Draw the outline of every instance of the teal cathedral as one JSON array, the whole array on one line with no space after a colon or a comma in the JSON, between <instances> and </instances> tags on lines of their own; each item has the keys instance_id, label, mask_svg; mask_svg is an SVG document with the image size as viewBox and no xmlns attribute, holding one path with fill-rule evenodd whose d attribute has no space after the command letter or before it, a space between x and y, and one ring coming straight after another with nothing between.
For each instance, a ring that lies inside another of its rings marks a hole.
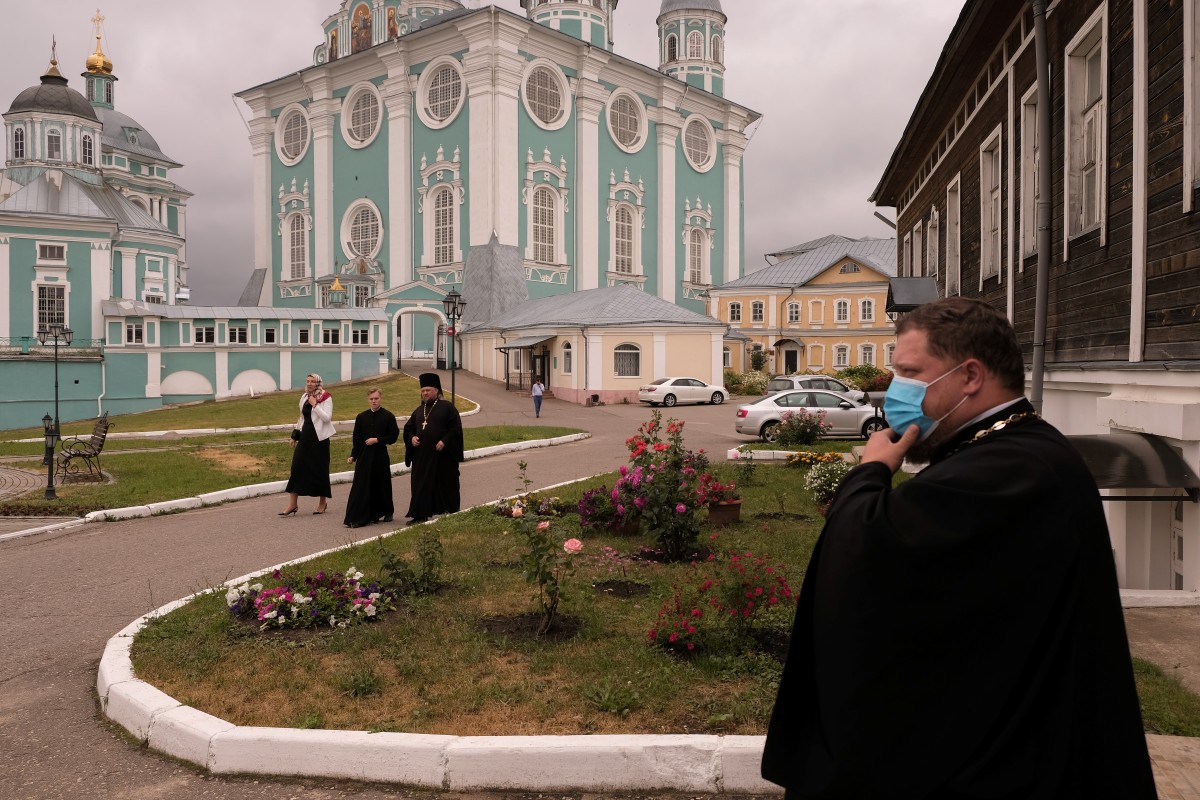
<instances>
[{"instance_id":1,"label":"teal cathedral","mask_svg":"<svg viewBox=\"0 0 1200 800\"><path fill-rule=\"evenodd\" d=\"M310 66L236 94L251 109L254 263L237 306L209 307L190 304L186 242L188 191L170 180L176 163L142 125L117 110L113 64L100 48L100 15L96 19L96 51L86 60L82 94L71 88L56 62L4 112L7 160L0 176L0 280L9 298L0 304L0 369L10 390L0 428L34 425L47 408L54 347L44 332L71 328L72 342L60 341L57 363L62 420L156 408L166 404L298 388L311 371L331 382L380 374L410 359L433 359L520 387L539 376L558 397L579 402L631 398L643 382L680 373L719 383L729 328L706 314L709 290L743 275L743 156L757 113L725 99L726 16L719 0L662 0L658 21L659 65L641 65L614 52L613 23L619 0L522 0L523 16L492 6L468 8L458 0L345 0L325 22ZM452 291L467 301L453 331L442 306Z\"/></svg>"}]
</instances>

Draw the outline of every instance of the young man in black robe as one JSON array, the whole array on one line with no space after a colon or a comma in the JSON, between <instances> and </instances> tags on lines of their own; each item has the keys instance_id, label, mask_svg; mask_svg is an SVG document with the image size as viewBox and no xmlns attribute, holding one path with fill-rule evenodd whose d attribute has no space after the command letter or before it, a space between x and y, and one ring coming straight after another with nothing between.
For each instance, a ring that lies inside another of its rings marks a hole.
<instances>
[{"instance_id":1,"label":"young man in black robe","mask_svg":"<svg viewBox=\"0 0 1200 800\"><path fill-rule=\"evenodd\" d=\"M835 495L801 589L791 643L766 741L761 774L786 789L787 798L1067 800L1104 797L1138 800L1157 797L1132 672L1109 535L1096 484L1071 444L1023 399L1024 373L1020 349L1008 319L980 301L950 298L922 306L900 320L885 411L892 428L875 434ZM893 475L905 457L930 466L893 489Z\"/></svg>"},{"instance_id":2,"label":"young man in black robe","mask_svg":"<svg viewBox=\"0 0 1200 800\"><path fill-rule=\"evenodd\" d=\"M464 460L463 434L460 415L453 405L442 397L440 379L436 373L424 373L419 376L422 403L414 411L404 426L405 464L411 466L411 500L407 515L415 523L423 521L434 515L458 512L460 504L459 463Z\"/></svg>"},{"instance_id":3,"label":"young man in black robe","mask_svg":"<svg viewBox=\"0 0 1200 800\"><path fill-rule=\"evenodd\" d=\"M368 393L369 409L359 414L355 420L352 449L348 462L355 464L355 473L347 504L344 525L354 528L380 521L389 522L393 520L394 508L388 445L396 443L400 433L395 416L381 405L382 395L380 389L372 387Z\"/></svg>"}]
</instances>

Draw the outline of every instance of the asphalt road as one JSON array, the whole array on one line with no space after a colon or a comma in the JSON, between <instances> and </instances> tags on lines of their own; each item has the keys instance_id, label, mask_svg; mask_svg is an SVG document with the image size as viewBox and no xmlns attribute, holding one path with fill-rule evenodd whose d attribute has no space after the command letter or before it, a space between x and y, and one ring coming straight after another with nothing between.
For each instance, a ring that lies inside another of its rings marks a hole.
<instances>
[{"instance_id":1,"label":"asphalt road","mask_svg":"<svg viewBox=\"0 0 1200 800\"><path fill-rule=\"evenodd\" d=\"M382 532L380 527L348 530L341 523L348 486L336 486L328 514L312 516L313 499L303 498L299 516L278 519L286 498L273 496L153 518L95 524L0 543L0 719L0 799L100 798L142 800L255 800L461 796L333 781L217 778L145 750L99 715L94 690L97 664L106 640L135 618L170 601L258 569ZM624 441L649 414L645 407L625 404L587 408L548 399L538 420L529 397L505 392L502 386L460 372L456 384L462 394L480 402L484 411L466 419L466 425L563 425L589 430L594 437L581 443L486 458L462 465L463 506L494 500L521 491L517 462L525 459L534 488L614 470L627 459ZM669 414L684 421L687 446L719 453L748 440L733 433L734 404L678 407ZM394 480L396 509L407 509L409 478L405 475ZM338 402L339 416L353 416L357 403Z\"/></svg>"}]
</instances>

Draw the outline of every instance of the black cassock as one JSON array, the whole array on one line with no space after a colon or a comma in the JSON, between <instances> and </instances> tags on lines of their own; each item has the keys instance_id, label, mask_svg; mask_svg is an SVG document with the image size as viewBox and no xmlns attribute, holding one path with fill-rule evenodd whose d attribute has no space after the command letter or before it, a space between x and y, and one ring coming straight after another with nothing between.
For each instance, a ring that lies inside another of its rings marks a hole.
<instances>
[{"instance_id":1,"label":"black cassock","mask_svg":"<svg viewBox=\"0 0 1200 800\"><path fill-rule=\"evenodd\" d=\"M449 401L441 398L433 402L420 404L404 425L405 465L411 465L411 500L407 516L415 520L425 519L433 515L457 512L460 507L459 464L464 459L463 434L460 414ZM416 435L421 445L414 448L412 441ZM441 440L444 448L439 452L435 446Z\"/></svg>"},{"instance_id":2,"label":"black cassock","mask_svg":"<svg viewBox=\"0 0 1200 800\"><path fill-rule=\"evenodd\" d=\"M788 798L833 798L1058 800L1106 797L1134 800L1157 797L1136 693L1109 537L1096 485L1073 447L1049 424L1029 416L967 444L973 434L1032 407L1024 400L959 432L936 452L927 468L893 490L890 470L878 463L860 465L847 476L834 499L803 582L788 656L768 732L762 766L762 776L786 788Z\"/></svg>"},{"instance_id":3,"label":"black cassock","mask_svg":"<svg viewBox=\"0 0 1200 800\"><path fill-rule=\"evenodd\" d=\"M355 460L354 480L348 498L344 524L354 526L364 525L393 516L394 510L389 457L387 446L396 443L400 432L394 415L381 406L377 411L367 410L356 416L351 455ZM366 445L366 440L372 438L379 439L375 445Z\"/></svg>"}]
</instances>

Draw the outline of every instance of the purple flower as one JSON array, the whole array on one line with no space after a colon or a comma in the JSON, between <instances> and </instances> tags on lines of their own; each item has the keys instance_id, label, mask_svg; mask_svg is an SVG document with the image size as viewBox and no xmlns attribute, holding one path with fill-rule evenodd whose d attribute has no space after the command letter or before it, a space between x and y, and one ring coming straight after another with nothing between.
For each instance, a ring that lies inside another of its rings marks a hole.
<instances>
[{"instance_id":1,"label":"purple flower","mask_svg":"<svg viewBox=\"0 0 1200 800\"><path fill-rule=\"evenodd\" d=\"M682 503L678 503L675 508L676 512L681 514L686 513L687 507Z\"/></svg>"},{"instance_id":2,"label":"purple flower","mask_svg":"<svg viewBox=\"0 0 1200 800\"><path fill-rule=\"evenodd\" d=\"M641 496L635 497L634 504L639 510L644 508L646 504L645 498Z\"/></svg>"},{"instance_id":3,"label":"purple flower","mask_svg":"<svg viewBox=\"0 0 1200 800\"><path fill-rule=\"evenodd\" d=\"M622 464L619 468L619 474L623 477L628 473L628 469L626 465Z\"/></svg>"},{"instance_id":4,"label":"purple flower","mask_svg":"<svg viewBox=\"0 0 1200 800\"><path fill-rule=\"evenodd\" d=\"M617 511L619 515L624 516L625 512L625 506L622 504L617 504Z\"/></svg>"},{"instance_id":5,"label":"purple flower","mask_svg":"<svg viewBox=\"0 0 1200 800\"><path fill-rule=\"evenodd\" d=\"M611 493L612 501L617 502L619 495L618 489L614 488Z\"/></svg>"}]
</instances>

